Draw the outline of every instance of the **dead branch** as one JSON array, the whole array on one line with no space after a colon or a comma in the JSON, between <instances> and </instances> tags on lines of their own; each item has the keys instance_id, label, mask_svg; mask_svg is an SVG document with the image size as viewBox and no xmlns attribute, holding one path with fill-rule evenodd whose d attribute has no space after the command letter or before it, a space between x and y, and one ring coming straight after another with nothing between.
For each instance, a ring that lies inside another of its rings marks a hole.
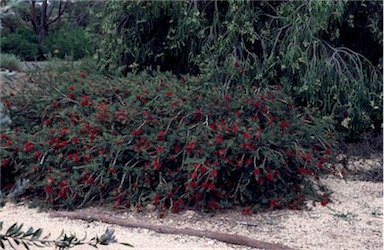
<instances>
[{"instance_id":1,"label":"dead branch","mask_svg":"<svg viewBox=\"0 0 384 250\"><path fill-rule=\"evenodd\" d=\"M167 234L177 234L209 238L223 242L236 245L241 245L260 249L273 250L293 250L293 249L283 245L275 243L270 243L257 240L248 237L237 235L217 232L189 229L175 228L164 225L157 225L141 222L130 221L126 219L118 218L103 214L95 213L77 212L58 211L49 213L51 217L66 217L72 219L79 219L84 220L89 222L94 221L98 221L106 223L113 224L133 228L141 228L148 229L154 231L158 233Z\"/></svg>"}]
</instances>

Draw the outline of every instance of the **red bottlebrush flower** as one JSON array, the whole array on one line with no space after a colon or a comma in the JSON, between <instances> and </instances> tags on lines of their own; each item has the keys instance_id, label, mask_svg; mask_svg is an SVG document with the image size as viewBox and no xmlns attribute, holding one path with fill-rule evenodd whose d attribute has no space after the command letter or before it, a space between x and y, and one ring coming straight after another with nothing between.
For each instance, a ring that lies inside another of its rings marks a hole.
<instances>
[{"instance_id":1,"label":"red bottlebrush flower","mask_svg":"<svg viewBox=\"0 0 384 250\"><path fill-rule=\"evenodd\" d=\"M158 134L158 137L164 137L165 136L165 132L164 131L160 131Z\"/></svg>"},{"instance_id":2,"label":"red bottlebrush flower","mask_svg":"<svg viewBox=\"0 0 384 250\"><path fill-rule=\"evenodd\" d=\"M137 136L139 134L137 130L133 130L131 133L132 136Z\"/></svg>"},{"instance_id":3,"label":"red bottlebrush flower","mask_svg":"<svg viewBox=\"0 0 384 250\"><path fill-rule=\"evenodd\" d=\"M108 173L113 174L117 173L115 172L117 171L113 168L109 168L108 171Z\"/></svg>"},{"instance_id":4,"label":"red bottlebrush flower","mask_svg":"<svg viewBox=\"0 0 384 250\"><path fill-rule=\"evenodd\" d=\"M159 169L161 165L159 161L159 159L155 159L154 162L154 169Z\"/></svg>"},{"instance_id":5,"label":"red bottlebrush flower","mask_svg":"<svg viewBox=\"0 0 384 250\"><path fill-rule=\"evenodd\" d=\"M57 110L58 108L58 104L54 102L53 104L52 102L52 107Z\"/></svg>"},{"instance_id":6,"label":"red bottlebrush flower","mask_svg":"<svg viewBox=\"0 0 384 250\"><path fill-rule=\"evenodd\" d=\"M86 184L93 184L94 182L94 178L92 176L88 176L85 181Z\"/></svg>"},{"instance_id":7,"label":"red bottlebrush flower","mask_svg":"<svg viewBox=\"0 0 384 250\"><path fill-rule=\"evenodd\" d=\"M261 102L257 101L259 102L254 103L254 105L252 105L256 108L259 108L261 106Z\"/></svg>"},{"instance_id":8,"label":"red bottlebrush flower","mask_svg":"<svg viewBox=\"0 0 384 250\"><path fill-rule=\"evenodd\" d=\"M85 72L81 72L80 75L82 78L86 78L86 73Z\"/></svg>"},{"instance_id":9,"label":"red bottlebrush flower","mask_svg":"<svg viewBox=\"0 0 384 250\"><path fill-rule=\"evenodd\" d=\"M260 169L255 169L254 168L253 173L255 176L259 176L260 174Z\"/></svg>"},{"instance_id":10,"label":"red bottlebrush flower","mask_svg":"<svg viewBox=\"0 0 384 250\"><path fill-rule=\"evenodd\" d=\"M281 129L289 127L289 123L287 122L282 122L284 123L280 124L280 127Z\"/></svg>"},{"instance_id":11,"label":"red bottlebrush flower","mask_svg":"<svg viewBox=\"0 0 384 250\"><path fill-rule=\"evenodd\" d=\"M69 99L74 100L75 98L75 97L74 93L71 93L68 95Z\"/></svg>"},{"instance_id":12,"label":"red bottlebrush flower","mask_svg":"<svg viewBox=\"0 0 384 250\"><path fill-rule=\"evenodd\" d=\"M159 154L160 153L163 151L163 148L160 146L158 146L156 150Z\"/></svg>"},{"instance_id":13,"label":"red bottlebrush flower","mask_svg":"<svg viewBox=\"0 0 384 250\"><path fill-rule=\"evenodd\" d=\"M30 142L27 142L26 144L25 142L24 149L25 152L29 152L33 150L34 146L35 146L34 143Z\"/></svg>"},{"instance_id":14,"label":"red bottlebrush flower","mask_svg":"<svg viewBox=\"0 0 384 250\"><path fill-rule=\"evenodd\" d=\"M250 136L246 133L244 133L243 136L244 139L246 140L250 139Z\"/></svg>"},{"instance_id":15,"label":"red bottlebrush flower","mask_svg":"<svg viewBox=\"0 0 384 250\"><path fill-rule=\"evenodd\" d=\"M305 160L307 161L311 161L312 160L312 156L308 153L306 153Z\"/></svg>"},{"instance_id":16,"label":"red bottlebrush flower","mask_svg":"<svg viewBox=\"0 0 384 250\"><path fill-rule=\"evenodd\" d=\"M250 164L251 166L253 162L252 159L247 159L246 162L246 164L250 166Z\"/></svg>"},{"instance_id":17,"label":"red bottlebrush flower","mask_svg":"<svg viewBox=\"0 0 384 250\"><path fill-rule=\"evenodd\" d=\"M156 204L154 205L158 204L159 200L159 194L155 194L153 202L153 204Z\"/></svg>"},{"instance_id":18,"label":"red bottlebrush flower","mask_svg":"<svg viewBox=\"0 0 384 250\"><path fill-rule=\"evenodd\" d=\"M278 201L276 200L274 200L270 202L270 207L272 208L277 206L278 205Z\"/></svg>"},{"instance_id":19,"label":"red bottlebrush flower","mask_svg":"<svg viewBox=\"0 0 384 250\"><path fill-rule=\"evenodd\" d=\"M173 94L172 92L168 92L167 94L166 92L166 96L170 98L174 95Z\"/></svg>"},{"instance_id":20,"label":"red bottlebrush flower","mask_svg":"<svg viewBox=\"0 0 384 250\"><path fill-rule=\"evenodd\" d=\"M190 187L194 189L199 185L194 181L190 183Z\"/></svg>"},{"instance_id":21,"label":"red bottlebrush flower","mask_svg":"<svg viewBox=\"0 0 384 250\"><path fill-rule=\"evenodd\" d=\"M330 155L331 153L332 152L328 149L326 149L325 152L326 155Z\"/></svg>"},{"instance_id":22,"label":"red bottlebrush flower","mask_svg":"<svg viewBox=\"0 0 384 250\"><path fill-rule=\"evenodd\" d=\"M66 140L65 140L60 143L60 147L64 148L68 145L68 141Z\"/></svg>"},{"instance_id":23,"label":"red bottlebrush flower","mask_svg":"<svg viewBox=\"0 0 384 250\"><path fill-rule=\"evenodd\" d=\"M187 81L188 80L184 77L181 77L181 80L184 85Z\"/></svg>"},{"instance_id":24,"label":"red bottlebrush flower","mask_svg":"<svg viewBox=\"0 0 384 250\"><path fill-rule=\"evenodd\" d=\"M261 131L257 131L255 135L257 137L255 138L260 138L261 136Z\"/></svg>"},{"instance_id":25,"label":"red bottlebrush flower","mask_svg":"<svg viewBox=\"0 0 384 250\"><path fill-rule=\"evenodd\" d=\"M177 145L176 145L174 150L175 150L176 153L179 153L181 151L181 147Z\"/></svg>"},{"instance_id":26,"label":"red bottlebrush flower","mask_svg":"<svg viewBox=\"0 0 384 250\"><path fill-rule=\"evenodd\" d=\"M191 179L195 180L196 178L197 180L198 174L195 172L193 172L191 175Z\"/></svg>"},{"instance_id":27,"label":"red bottlebrush flower","mask_svg":"<svg viewBox=\"0 0 384 250\"><path fill-rule=\"evenodd\" d=\"M267 179L271 181L274 179L272 178L274 178L272 173L268 173L266 176Z\"/></svg>"},{"instance_id":28,"label":"red bottlebrush flower","mask_svg":"<svg viewBox=\"0 0 384 250\"><path fill-rule=\"evenodd\" d=\"M70 128L62 128L61 130L61 134L65 134L69 129Z\"/></svg>"},{"instance_id":29,"label":"red bottlebrush flower","mask_svg":"<svg viewBox=\"0 0 384 250\"><path fill-rule=\"evenodd\" d=\"M11 102L9 100L5 100L4 103L5 106L9 108L11 107Z\"/></svg>"},{"instance_id":30,"label":"red bottlebrush flower","mask_svg":"<svg viewBox=\"0 0 384 250\"><path fill-rule=\"evenodd\" d=\"M40 152L35 152L34 155L35 158L38 159L40 158L41 154Z\"/></svg>"},{"instance_id":31,"label":"red bottlebrush flower","mask_svg":"<svg viewBox=\"0 0 384 250\"><path fill-rule=\"evenodd\" d=\"M227 103L231 98L229 95L225 95L224 98L224 99Z\"/></svg>"},{"instance_id":32,"label":"red bottlebrush flower","mask_svg":"<svg viewBox=\"0 0 384 250\"><path fill-rule=\"evenodd\" d=\"M319 169L322 169L323 167L323 163L319 162L317 165Z\"/></svg>"},{"instance_id":33,"label":"red bottlebrush flower","mask_svg":"<svg viewBox=\"0 0 384 250\"><path fill-rule=\"evenodd\" d=\"M1 165L4 166L8 164L9 162L10 161L6 158L3 158L1 162Z\"/></svg>"},{"instance_id":34,"label":"red bottlebrush flower","mask_svg":"<svg viewBox=\"0 0 384 250\"><path fill-rule=\"evenodd\" d=\"M73 91L74 89L74 85L72 83L69 88L70 91Z\"/></svg>"},{"instance_id":35,"label":"red bottlebrush flower","mask_svg":"<svg viewBox=\"0 0 384 250\"><path fill-rule=\"evenodd\" d=\"M202 194L201 193L197 193L196 192L195 197L196 202L200 201L201 200Z\"/></svg>"},{"instance_id":36,"label":"red bottlebrush flower","mask_svg":"<svg viewBox=\"0 0 384 250\"><path fill-rule=\"evenodd\" d=\"M241 117L241 114L237 109L236 112L235 112L237 117Z\"/></svg>"},{"instance_id":37,"label":"red bottlebrush flower","mask_svg":"<svg viewBox=\"0 0 384 250\"><path fill-rule=\"evenodd\" d=\"M51 187L53 186L44 186L44 191L48 194L52 195L54 192L53 188Z\"/></svg>"},{"instance_id":38,"label":"red bottlebrush flower","mask_svg":"<svg viewBox=\"0 0 384 250\"><path fill-rule=\"evenodd\" d=\"M208 185L208 183L207 182L203 182L202 184L202 188L205 189L207 189Z\"/></svg>"},{"instance_id":39,"label":"red bottlebrush flower","mask_svg":"<svg viewBox=\"0 0 384 250\"><path fill-rule=\"evenodd\" d=\"M213 170L212 172L212 176L217 177L218 173L218 171L217 170Z\"/></svg>"},{"instance_id":40,"label":"red bottlebrush flower","mask_svg":"<svg viewBox=\"0 0 384 250\"><path fill-rule=\"evenodd\" d=\"M81 106L92 106L92 102L90 97L86 96L82 96L81 99L82 97L82 101L80 102Z\"/></svg>"},{"instance_id":41,"label":"red bottlebrush flower","mask_svg":"<svg viewBox=\"0 0 384 250\"><path fill-rule=\"evenodd\" d=\"M72 141L74 144L78 144L79 143L79 139L77 138L73 138Z\"/></svg>"},{"instance_id":42,"label":"red bottlebrush flower","mask_svg":"<svg viewBox=\"0 0 384 250\"><path fill-rule=\"evenodd\" d=\"M200 166L199 169L200 172L204 174L207 170L207 168L203 166Z\"/></svg>"},{"instance_id":43,"label":"red bottlebrush flower","mask_svg":"<svg viewBox=\"0 0 384 250\"><path fill-rule=\"evenodd\" d=\"M280 84L278 85L277 86L277 90L280 90L282 87L282 85Z\"/></svg>"},{"instance_id":44,"label":"red bottlebrush flower","mask_svg":"<svg viewBox=\"0 0 384 250\"><path fill-rule=\"evenodd\" d=\"M298 172L301 174L306 175L307 174L307 170L304 168L300 168L302 167L298 168Z\"/></svg>"},{"instance_id":45,"label":"red bottlebrush flower","mask_svg":"<svg viewBox=\"0 0 384 250\"><path fill-rule=\"evenodd\" d=\"M322 200L321 203L322 206L326 206L329 202L326 200Z\"/></svg>"},{"instance_id":46,"label":"red bottlebrush flower","mask_svg":"<svg viewBox=\"0 0 384 250\"><path fill-rule=\"evenodd\" d=\"M252 212L251 208L247 208L242 210L242 214L246 215L250 215Z\"/></svg>"},{"instance_id":47,"label":"red bottlebrush flower","mask_svg":"<svg viewBox=\"0 0 384 250\"><path fill-rule=\"evenodd\" d=\"M220 149L219 151L219 155L224 155L225 153L225 149Z\"/></svg>"},{"instance_id":48,"label":"red bottlebrush flower","mask_svg":"<svg viewBox=\"0 0 384 250\"><path fill-rule=\"evenodd\" d=\"M245 73L245 69L241 69L238 71L242 74Z\"/></svg>"},{"instance_id":49,"label":"red bottlebrush flower","mask_svg":"<svg viewBox=\"0 0 384 250\"><path fill-rule=\"evenodd\" d=\"M323 163L327 162L326 161L326 160L323 156L321 159L320 157L320 162Z\"/></svg>"},{"instance_id":50,"label":"red bottlebrush flower","mask_svg":"<svg viewBox=\"0 0 384 250\"><path fill-rule=\"evenodd\" d=\"M216 138L216 142L219 144L222 144L223 142L223 140L220 134L218 134Z\"/></svg>"},{"instance_id":51,"label":"red bottlebrush flower","mask_svg":"<svg viewBox=\"0 0 384 250\"><path fill-rule=\"evenodd\" d=\"M235 62L234 65L235 68L237 68L241 65L240 64L239 62Z\"/></svg>"},{"instance_id":52,"label":"red bottlebrush flower","mask_svg":"<svg viewBox=\"0 0 384 250\"><path fill-rule=\"evenodd\" d=\"M215 201L211 201L209 204L210 208L213 209L217 209L219 207L219 203Z\"/></svg>"},{"instance_id":53,"label":"red bottlebrush flower","mask_svg":"<svg viewBox=\"0 0 384 250\"><path fill-rule=\"evenodd\" d=\"M196 144L195 142L190 142L187 147L188 149L192 149L195 148Z\"/></svg>"}]
</instances>

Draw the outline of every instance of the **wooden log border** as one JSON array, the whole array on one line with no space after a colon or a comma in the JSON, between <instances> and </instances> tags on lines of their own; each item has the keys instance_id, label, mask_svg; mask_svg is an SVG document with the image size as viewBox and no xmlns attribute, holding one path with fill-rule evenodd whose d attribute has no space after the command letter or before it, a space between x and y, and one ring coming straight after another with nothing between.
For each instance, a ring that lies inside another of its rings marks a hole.
<instances>
[{"instance_id":1,"label":"wooden log border","mask_svg":"<svg viewBox=\"0 0 384 250\"><path fill-rule=\"evenodd\" d=\"M209 231L189 229L174 228L164 225L158 225L142 222L130 221L126 219L118 218L104 214L98 213L91 213L72 211L73 212L65 211L56 211L50 213L50 217L66 217L70 219L79 219L84 220L89 222L94 221L98 221L110 224L120 225L121 226L133 228L140 228L147 229L163 234L173 234L184 235L209 238L220 241L226 243L245 246L255 248L269 250L293 250L293 249L283 245L275 243L270 243L258 240L243 236L232 234Z\"/></svg>"}]
</instances>

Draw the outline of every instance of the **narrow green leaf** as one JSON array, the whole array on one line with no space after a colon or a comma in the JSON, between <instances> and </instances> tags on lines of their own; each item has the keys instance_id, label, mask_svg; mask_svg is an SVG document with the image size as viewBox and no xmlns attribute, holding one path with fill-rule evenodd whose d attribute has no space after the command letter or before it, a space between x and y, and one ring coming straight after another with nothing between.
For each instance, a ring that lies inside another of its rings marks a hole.
<instances>
[{"instance_id":1,"label":"narrow green leaf","mask_svg":"<svg viewBox=\"0 0 384 250\"><path fill-rule=\"evenodd\" d=\"M119 244L130 247L134 247L134 246L128 243L119 243Z\"/></svg>"},{"instance_id":2,"label":"narrow green leaf","mask_svg":"<svg viewBox=\"0 0 384 250\"><path fill-rule=\"evenodd\" d=\"M26 237L27 237L33 234L33 227L30 227L24 235Z\"/></svg>"},{"instance_id":3,"label":"narrow green leaf","mask_svg":"<svg viewBox=\"0 0 384 250\"><path fill-rule=\"evenodd\" d=\"M29 247L27 243L23 241L22 242L23 246L24 244L25 249L29 250Z\"/></svg>"},{"instance_id":4,"label":"narrow green leaf","mask_svg":"<svg viewBox=\"0 0 384 250\"><path fill-rule=\"evenodd\" d=\"M36 231L33 235L32 239L37 239L41 236L42 232L42 229L38 228L40 229L36 230Z\"/></svg>"},{"instance_id":5,"label":"narrow green leaf","mask_svg":"<svg viewBox=\"0 0 384 250\"><path fill-rule=\"evenodd\" d=\"M15 223L6 231L6 235L11 235L14 231L17 226L17 223Z\"/></svg>"}]
</instances>

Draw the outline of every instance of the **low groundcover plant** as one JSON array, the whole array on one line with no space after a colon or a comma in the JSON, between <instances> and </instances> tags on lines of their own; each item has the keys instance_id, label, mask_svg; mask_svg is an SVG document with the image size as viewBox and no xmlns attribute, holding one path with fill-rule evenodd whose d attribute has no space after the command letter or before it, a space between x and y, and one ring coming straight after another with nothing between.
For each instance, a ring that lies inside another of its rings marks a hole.
<instances>
[{"instance_id":1,"label":"low groundcover plant","mask_svg":"<svg viewBox=\"0 0 384 250\"><path fill-rule=\"evenodd\" d=\"M225 89L202 81L197 77L185 76L178 79L167 73L150 76L144 74L112 79L98 75L89 75L85 72L72 72L62 73L51 71L48 85L34 94L33 101L22 95L8 95L3 102L9 109L13 123L11 127L1 132L1 171L11 173L2 177L4 185L12 183L15 177L31 179L28 193L33 194L37 202L50 207L78 208L97 201L119 208L125 207L139 211L148 204L156 205L161 217L166 210L177 212L186 207L194 207L210 211L242 204L245 213L274 208L301 208L307 199L319 200L324 206L329 200L329 191L320 183L320 177L333 172L337 142L334 137L332 124L328 120L317 118L310 110L295 107L291 98L285 94L280 86L254 87L242 85Z\"/></svg>"}]
</instances>

